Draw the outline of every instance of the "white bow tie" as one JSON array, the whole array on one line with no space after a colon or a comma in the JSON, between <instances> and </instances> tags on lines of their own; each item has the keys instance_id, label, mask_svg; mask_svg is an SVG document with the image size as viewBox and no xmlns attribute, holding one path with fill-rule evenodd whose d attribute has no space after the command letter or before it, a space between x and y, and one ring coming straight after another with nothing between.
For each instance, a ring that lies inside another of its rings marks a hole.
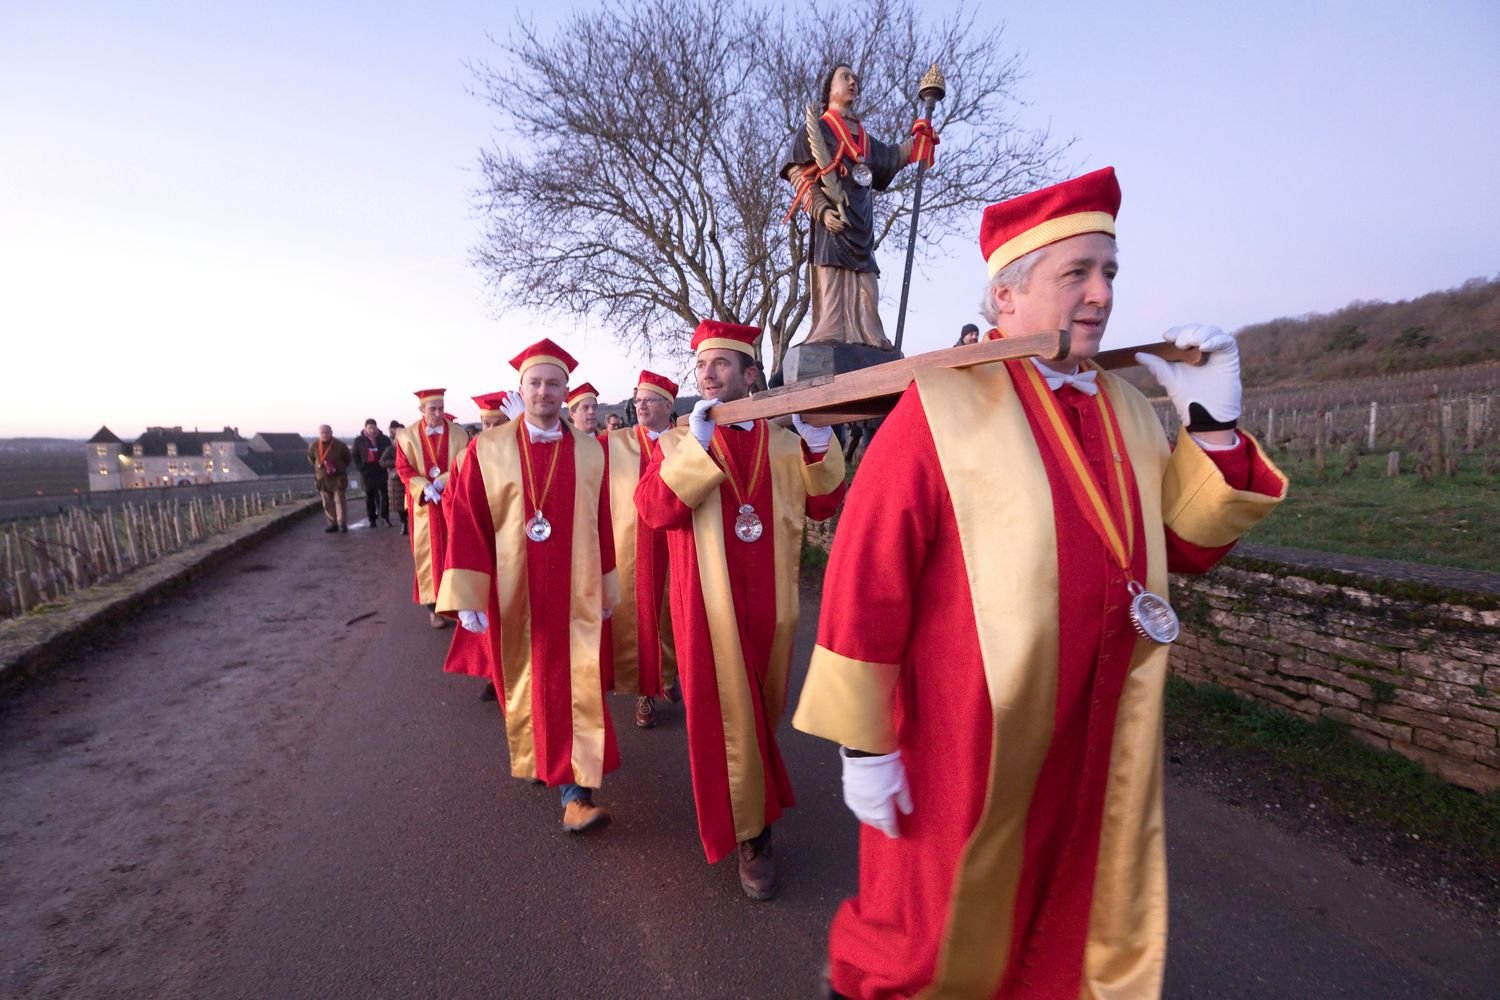
<instances>
[{"instance_id":1,"label":"white bow tie","mask_svg":"<svg viewBox=\"0 0 1500 1000\"><path fill-rule=\"evenodd\" d=\"M443 426L434 427L426 426L425 429L426 434L430 436L440 436L445 429Z\"/></svg>"},{"instance_id":2,"label":"white bow tie","mask_svg":"<svg viewBox=\"0 0 1500 1000\"><path fill-rule=\"evenodd\" d=\"M1077 373L1071 374L1059 373L1033 359L1034 364L1047 383L1049 389L1055 392L1065 385L1071 385L1079 391L1090 396L1096 395L1098 391L1097 379L1097 369L1080 369Z\"/></svg>"},{"instance_id":3,"label":"white bow tie","mask_svg":"<svg viewBox=\"0 0 1500 1000\"><path fill-rule=\"evenodd\" d=\"M528 421L524 421L531 443L549 443L560 441L564 435L561 425L549 430L537 428Z\"/></svg>"}]
</instances>

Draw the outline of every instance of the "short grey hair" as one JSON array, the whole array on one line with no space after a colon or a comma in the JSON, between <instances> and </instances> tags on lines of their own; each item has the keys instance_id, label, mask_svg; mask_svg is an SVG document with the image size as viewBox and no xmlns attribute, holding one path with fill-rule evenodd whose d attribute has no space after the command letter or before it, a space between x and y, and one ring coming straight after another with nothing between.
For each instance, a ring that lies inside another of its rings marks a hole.
<instances>
[{"instance_id":1,"label":"short grey hair","mask_svg":"<svg viewBox=\"0 0 1500 1000\"><path fill-rule=\"evenodd\" d=\"M1011 288L1025 292L1030 274L1051 244L1025 254L1006 265L994 274L986 285L980 304L980 313L992 327L998 326L998 307L995 301L995 291L1000 288ZM1119 248L1111 236L1111 243L1117 254Z\"/></svg>"}]
</instances>

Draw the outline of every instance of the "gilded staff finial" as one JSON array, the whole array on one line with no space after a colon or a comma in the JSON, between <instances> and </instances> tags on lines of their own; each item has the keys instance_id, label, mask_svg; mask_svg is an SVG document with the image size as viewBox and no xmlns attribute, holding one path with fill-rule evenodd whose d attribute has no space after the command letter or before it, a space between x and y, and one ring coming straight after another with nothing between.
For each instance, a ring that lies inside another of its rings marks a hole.
<instances>
[{"instance_id":1,"label":"gilded staff finial","mask_svg":"<svg viewBox=\"0 0 1500 1000\"><path fill-rule=\"evenodd\" d=\"M932 101L942 100L946 94L946 80L938 65L934 63L921 80L919 86L919 98L925 101L929 99L929 92L932 92Z\"/></svg>"}]
</instances>

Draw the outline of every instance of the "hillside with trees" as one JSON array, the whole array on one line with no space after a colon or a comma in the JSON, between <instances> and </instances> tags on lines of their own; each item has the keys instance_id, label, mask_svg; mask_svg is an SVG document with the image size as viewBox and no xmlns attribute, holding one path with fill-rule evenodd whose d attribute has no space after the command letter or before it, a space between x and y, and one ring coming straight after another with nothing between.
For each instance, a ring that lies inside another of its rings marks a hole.
<instances>
[{"instance_id":1,"label":"hillside with trees","mask_svg":"<svg viewBox=\"0 0 1500 1000\"><path fill-rule=\"evenodd\" d=\"M1276 319L1243 328L1239 333L1246 385L1260 388L1327 382L1410 371L1456 367L1500 359L1500 277L1472 279L1457 287L1398 302L1356 301L1335 312Z\"/></svg>"}]
</instances>

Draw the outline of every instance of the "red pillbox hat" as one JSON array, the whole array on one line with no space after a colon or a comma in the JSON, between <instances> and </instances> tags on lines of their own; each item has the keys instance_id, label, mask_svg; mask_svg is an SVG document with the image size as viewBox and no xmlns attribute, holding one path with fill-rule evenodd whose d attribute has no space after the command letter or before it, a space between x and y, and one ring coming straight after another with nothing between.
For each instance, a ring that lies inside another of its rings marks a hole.
<instances>
[{"instance_id":1,"label":"red pillbox hat","mask_svg":"<svg viewBox=\"0 0 1500 1000\"><path fill-rule=\"evenodd\" d=\"M1122 197L1113 167L1106 167L1082 176L987 207L984 211L980 231L980 248L992 277L1003 268L1026 254L1060 240L1087 233L1099 232L1115 236L1114 224Z\"/></svg>"}]
</instances>

